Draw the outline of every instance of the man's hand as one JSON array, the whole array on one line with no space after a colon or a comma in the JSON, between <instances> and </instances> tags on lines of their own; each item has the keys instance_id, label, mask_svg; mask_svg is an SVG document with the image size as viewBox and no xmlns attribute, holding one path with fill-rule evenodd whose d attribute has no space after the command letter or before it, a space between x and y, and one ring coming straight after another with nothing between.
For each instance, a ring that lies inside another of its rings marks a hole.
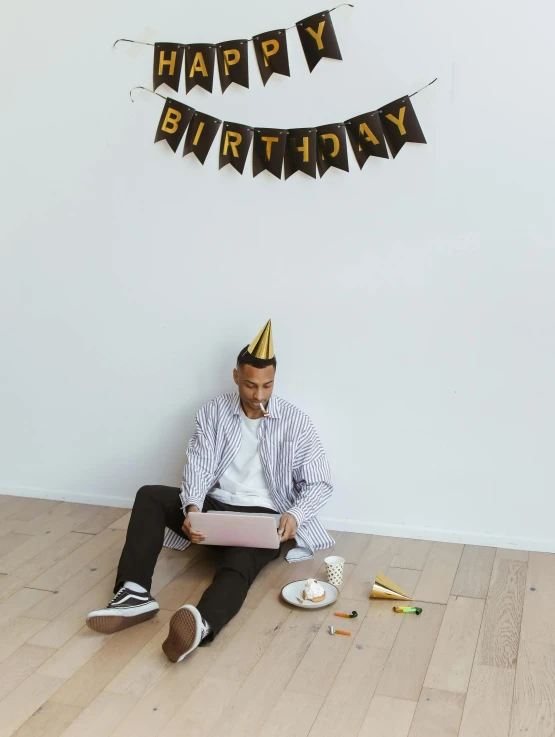
<instances>
[{"instance_id":1,"label":"man's hand","mask_svg":"<svg viewBox=\"0 0 555 737\"><path fill-rule=\"evenodd\" d=\"M198 543L202 542L207 538L204 534L192 529L189 517L187 513L182 528L184 533L192 543ZM201 512L195 505L191 505L187 508L187 512Z\"/></svg>"},{"instance_id":2,"label":"man's hand","mask_svg":"<svg viewBox=\"0 0 555 737\"><path fill-rule=\"evenodd\" d=\"M278 532L280 536L280 543L294 538L297 532L297 522L294 516L286 513L281 516Z\"/></svg>"}]
</instances>

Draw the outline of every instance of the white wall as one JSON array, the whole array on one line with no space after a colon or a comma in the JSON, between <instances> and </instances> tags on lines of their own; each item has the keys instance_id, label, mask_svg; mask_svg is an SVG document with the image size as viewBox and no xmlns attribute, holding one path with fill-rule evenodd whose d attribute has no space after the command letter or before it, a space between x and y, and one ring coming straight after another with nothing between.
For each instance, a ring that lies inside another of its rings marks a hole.
<instances>
[{"instance_id":1,"label":"white wall","mask_svg":"<svg viewBox=\"0 0 555 737\"><path fill-rule=\"evenodd\" d=\"M320 0L261 2L104 0L88 3L9 0L3 4L0 51L4 76L0 97L2 267L0 277L0 491L126 506L144 482L178 485L196 408L217 393L233 389L231 371L236 353L272 316L279 362L278 392L310 413L329 452L337 492L322 517L335 528L555 551L553 421L555 405L554 255L551 32L555 11L545 0L528 9L518 2L364 1L333 15L344 63L323 61L310 76L295 31L289 31L292 78L274 77L264 89L251 56L251 91L234 88L211 96L196 88L184 101L218 117L255 125L292 127L334 122L380 106L438 77L440 81L413 100L429 146L407 145L395 161L370 161L361 173L353 159L351 174L330 170L321 182L296 175L285 183L264 175L255 179L218 168L216 146L204 166L152 143L163 100L141 92L133 105L127 92L135 85L151 86L152 49L110 45L117 37L216 42L281 27L326 7Z\"/></svg>"}]
</instances>

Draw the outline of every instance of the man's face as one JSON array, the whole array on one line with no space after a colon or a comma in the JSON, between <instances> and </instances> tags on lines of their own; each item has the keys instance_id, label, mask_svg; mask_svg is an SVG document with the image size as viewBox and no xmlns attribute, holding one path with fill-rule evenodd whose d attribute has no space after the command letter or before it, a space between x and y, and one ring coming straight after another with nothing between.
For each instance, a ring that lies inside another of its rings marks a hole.
<instances>
[{"instance_id":1,"label":"man's face","mask_svg":"<svg viewBox=\"0 0 555 737\"><path fill-rule=\"evenodd\" d=\"M244 365L234 370L234 378L235 382L238 386L240 397L244 406L248 407L253 410L260 410L260 403L265 405L271 396L273 391L275 372L275 368L271 366L261 369L248 365Z\"/></svg>"}]
</instances>

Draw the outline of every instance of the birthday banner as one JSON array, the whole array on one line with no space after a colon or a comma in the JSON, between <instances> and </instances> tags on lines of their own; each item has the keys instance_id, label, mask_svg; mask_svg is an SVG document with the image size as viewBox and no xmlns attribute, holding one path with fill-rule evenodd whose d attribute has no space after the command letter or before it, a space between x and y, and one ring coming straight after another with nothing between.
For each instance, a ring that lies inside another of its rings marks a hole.
<instances>
[{"instance_id":1,"label":"birthday banner","mask_svg":"<svg viewBox=\"0 0 555 737\"><path fill-rule=\"evenodd\" d=\"M162 111L154 141L165 141L175 153L185 135L183 156L193 153L203 165L221 127L219 150L219 169L229 164L242 175L252 143L253 177L266 170L281 180L283 170L286 179L299 171L315 179L318 171L320 178L332 167L349 172L347 137L360 169L370 157L389 158L389 150L394 159L407 142L427 144L411 100L415 93L389 103L378 110L367 112L342 122L307 128L278 129L272 128L258 128L215 118L168 97Z\"/></svg>"},{"instance_id":2,"label":"birthday banner","mask_svg":"<svg viewBox=\"0 0 555 737\"><path fill-rule=\"evenodd\" d=\"M250 39L241 39L216 43L166 43L145 44L154 46L153 67L153 91L164 83L178 93L182 71L184 70L186 95L197 85L211 93L215 74L216 59L222 93L234 82L245 88L249 88L249 63L248 44L252 41L259 70L264 86L274 73L290 76L289 60L287 42L287 31L295 26L311 73L322 58L342 59L331 16L334 8L313 15L298 22L293 26L259 34ZM127 39L118 39L113 46L120 42L144 43Z\"/></svg>"}]
</instances>

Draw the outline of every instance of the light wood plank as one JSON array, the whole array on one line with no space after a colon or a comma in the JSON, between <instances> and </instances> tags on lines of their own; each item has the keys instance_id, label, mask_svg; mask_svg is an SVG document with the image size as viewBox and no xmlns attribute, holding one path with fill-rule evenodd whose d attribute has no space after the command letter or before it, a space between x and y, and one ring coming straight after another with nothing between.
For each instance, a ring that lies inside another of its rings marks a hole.
<instances>
[{"instance_id":1,"label":"light wood plank","mask_svg":"<svg viewBox=\"0 0 555 737\"><path fill-rule=\"evenodd\" d=\"M369 709L360 731L357 737L377 737L377 735L387 735L387 737L408 737L417 703L407 700L375 695Z\"/></svg>"},{"instance_id":2,"label":"light wood plank","mask_svg":"<svg viewBox=\"0 0 555 737\"><path fill-rule=\"evenodd\" d=\"M34 673L9 694L0 704L0 737L11 737L15 731L45 703L53 692L60 686L59 680Z\"/></svg>"},{"instance_id":3,"label":"light wood plank","mask_svg":"<svg viewBox=\"0 0 555 737\"><path fill-rule=\"evenodd\" d=\"M22 588L13 595L0 604L0 631L11 621L15 618L25 613L25 616L29 616L27 611L50 594L49 592L26 588Z\"/></svg>"},{"instance_id":4,"label":"light wood plank","mask_svg":"<svg viewBox=\"0 0 555 737\"><path fill-rule=\"evenodd\" d=\"M70 532L58 539L50 545L46 545L36 554L36 549L43 540L41 536L35 536L31 540L4 557L3 561L20 552L25 553L26 560L12 571L5 571L9 574L0 580L0 602L6 600L24 586L28 586L38 576L89 540L90 536ZM32 547L33 556L26 557ZM31 588L42 588L35 585Z\"/></svg>"},{"instance_id":5,"label":"light wood plank","mask_svg":"<svg viewBox=\"0 0 555 737\"><path fill-rule=\"evenodd\" d=\"M35 711L14 734L13 737L59 737L65 729L80 714L80 709L64 705L54 704L47 701Z\"/></svg>"},{"instance_id":6,"label":"light wood plank","mask_svg":"<svg viewBox=\"0 0 555 737\"><path fill-rule=\"evenodd\" d=\"M161 608L174 611L187 602L195 593L199 589L205 589L212 581L215 569L215 563L213 557L206 555L204 550L199 550L200 546L191 546L185 553L191 551L188 565L183 570L156 593L156 599Z\"/></svg>"},{"instance_id":7,"label":"light wood plank","mask_svg":"<svg viewBox=\"0 0 555 737\"><path fill-rule=\"evenodd\" d=\"M310 732L310 737L341 737L346 734L357 735L362 725L389 654L385 648L365 647L357 637L340 668Z\"/></svg>"},{"instance_id":8,"label":"light wood plank","mask_svg":"<svg viewBox=\"0 0 555 737\"><path fill-rule=\"evenodd\" d=\"M494 561L496 554L496 549L491 547L485 547L465 545L455 580L452 589L452 595L459 596L480 598L485 599L487 595Z\"/></svg>"},{"instance_id":9,"label":"light wood plank","mask_svg":"<svg viewBox=\"0 0 555 737\"><path fill-rule=\"evenodd\" d=\"M0 702L27 678L35 672L40 665L56 652L52 649L24 644L16 650L0 664Z\"/></svg>"},{"instance_id":10,"label":"light wood plank","mask_svg":"<svg viewBox=\"0 0 555 737\"><path fill-rule=\"evenodd\" d=\"M342 556L347 564L357 564L360 560L367 549L370 543L372 536L365 534L342 532L334 547L332 552L328 552L328 555Z\"/></svg>"},{"instance_id":11,"label":"light wood plank","mask_svg":"<svg viewBox=\"0 0 555 737\"><path fill-rule=\"evenodd\" d=\"M14 529L22 534L35 535L41 535L49 533L53 535L59 530L63 530L63 534L72 531L74 527L81 523L76 520L82 520L87 518L87 513L84 509L85 505L80 505L75 503L61 502L29 521L22 521L18 523Z\"/></svg>"},{"instance_id":12,"label":"light wood plank","mask_svg":"<svg viewBox=\"0 0 555 737\"><path fill-rule=\"evenodd\" d=\"M210 645L199 648L187 658L186 662L168 668L118 726L110 737L127 737L131 734L135 737L153 737L159 734L176 713L183 701L184 695L192 692L209 670L211 666L232 642L248 621L253 613L244 607Z\"/></svg>"},{"instance_id":13,"label":"light wood plank","mask_svg":"<svg viewBox=\"0 0 555 737\"><path fill-rule=\"evenodd\" d=\"M74 531L91 534L98 534L117 521L121 519L122 515L126 514L127 510L113 507L103 507L93 516L76 527Z\"/></svg>"},{"instance_id":14,"label":"light wood plank","mask_svg":"<svg viewBox=\"0 0 555 737\"><path fill-rule=\"evenodd\" d=\"M125 534L122 530L107 529L90 538L77 549L41 575L31 581L29 586L41 589L55 590L99 555L123 538ZM81 535L84 533L72 533Z\"/></svg>"},{"instance_id":15,"label":"light wood plank","mask_svg":"<svg viewBox=\"0 0 555 737\"><path fill-rule=\"evenodd\" d=\"M356 600L351 600L340 597L332 611L328 610L326 618L295 672L288 685L286 691L311 693L320 697L322 704L329 691L350 649L366 615L368 610L369 603ZM358 618L346 620L340 620L333 615L333 611L351 611L356 608L359 614ZM339 620L341 624L341 628L354 634L350 637L340 635L330 636L327 630L329 625L337 626Z\"/></svg>"},{"instance_id":16,"label":"light wood plank","mask_svg":"<svg viewBox=\"0 0 555 737\"><path fill-rule=\"evenodd\" d=\"M185 551L177 551L168 549L165 556L158 559L154 573L151 588L151 594L155 597L178 575L187 568L196 555L198 555L198 550L193 549L191 552Z\"/></svg>"},{"instance_id":17,"label":"light wood plank","mask_svg":"<svg viewBox=\"0 0 555 737\"><path fill-rule=\"evenodd\" d=\"M516 664L520 635L527 567L525 562L500 559L494 567L487 599L483 623L477 653L477 663L497 667L516 668Z\"/></svg>"},{"instance_id":18,"label":"light wood plank","mask_svg":"<svg viewBox=\"0 0 555 737\"><path fill-rule=\"evenodd\" d=\"M268 717L260 732L260 737L282 737L286 735L293 735L297 737L308 735L316 718L322 703L322 696L318 694L286 690L281 695Z\"/></svg>"},{"instance_id":19,"label":"light wood plank","mask_svg":"<svg viewBox=\"0 0 555 737\"><path fill-rule=\"evenodd\" d=\"M31 644L36 644L48 647L60 648L83 627L87 613L91 611L104 607L113 595L114 580L111 574L101 581L88 592L65 610L42 630L32 639Z\"/></svg>"},{"instance_id":20,"label":"light wood plank","mask_svg":"<svg viewBox=\"0 0 555 737\"><path fill-rule=\"evenodd\" d=\"M412 597L415 591L422 572L418 569L400 568L390 567L386 572L386 576L397 585L408 595ZM392 606L397 602L392 602L391 606Z\"/></svg>"},{"instance_id":21,"label":"light wood plank","mask_svg":"<svg viewBox=\"0 0 555 737\"><path fill-rule=\"evenodd\" d=\"M328 614L325 609L314 610L308 618L305 611L296 610L291 613L249 674L213 729L213 734L219 737L242 737L247 733L256 734L265 721L269 712L290 680ZM181 710L184 719L187 719L187 701Z\"/></svg>"},{"instance_id":22,"label":"light wood plank","mask_svg":"<svg viewBox=\"0 0 555 737\"><path fill-rule=\"evenodd\" d=\"M40 630L46 626L47 622L41 620L28 618L21 616L13 619L4 627L0 633L0 664L9 657L20 647L36 634Z\"/></svg>"},{"instance_id":23,"label":"light wood plank","mask_svg":"<svg viewBox=\"0 0 555 737\"><path fill-rule=\"evenodd\" d=\"M463 551L464 546L459 544L443 543L433 543L433 545L419 580L419 582L414 594L415 598L422 602L447 604Z\"/></svg>"},{"instance_id":24,"label":"light wood plank","mask_svg":"<svg viewBox=\"0 0 555 737\"><path fill-rule=\"evenodd\" d=\"M514 692L514 702L510 730L510 737L551 737L555 732L555 646L548 644L523 640L520 645Z\"/></svg>"},{"instance_id":25,"label":"light wood plank","mask_svg":"<svg viewBox=\"0 0 555 737\"><path fill-rule=\"evenodd\" d=\"M85 625L59 649L53 649L53 655L42 666L38 668L37 673L67 680L80 670L114 635L102 634L92 631Z\"/></svg>"},{"instance_id":26,"label":"light wood plank","mask_svg":"<svg viewBox=\"0 0 555 737\"><path fill-rule=\"evenodd\" d=\"M75 673L49 700L59 703L63 703L83 708L89 705L96 697L123 670L122 679L129 678L129 671L138 652L153 639L158 640L159 633L171 616L171 612L161 610L154 618L128 629L118 632ZM156 652L148 648L148 662L145 666L145 658L139 659L142 677L145 678L145 671L150 664L150 673L160 669L160 663L166 668L169 662L164 654L159 652L159 642ZM158 655L157 661L153 658Z\"/></svg>"},{"instance_id":27,"label":"light wood plank","mask_svg":"<svg viewBox=\"0 0 555 737\"><path fill-rule=\"evenodd\" d=\"M96 558L91 561L60 586L55 593L45 592L45 598L27 611L26 616L49 620L53 620L104 579L108 576L112 576L114 583L118 563L125 540L121 539Z\"/></svg>"},{"instance_id":28,"label":"light wood plank","mask_svg":"<svg viewBox=\"0 0 555 737\"><path fill-rule=\"evenodd\" d=\"M159 737L183 737L184 725L186 723L188 733L197 737L208 737L241 686L238 682L225 679L206 676L186 699L184 703L162 731ZM245 734L253 735L252 729Z\"/></svg>"},{"instance_id":29,"label":"light wood plank","mask_svg":"<svg viewBox=\"0 0 555 737\"><path fill-rule=\"evenodd\" d=\"M380 695L406 699L410 701L417 701L419 696L441 624L445 609L445 605L418 602L414 605L423 607L423 612L420 616L396 614L391 611L389 616L402 618L402 623L376 691Z\"/></svg>"},{"instance_id":30,"label":"light wood plank","mask_svg":"<svg viewBox=\"0 0 555 737\"><path fill-rule=\"evenodd\" d=\"M368 601L377 573L384 574L391 566L394 559L400 550L401 541L397 538L392 538L377 536L373 536L367 548L342 591L342 596L347 599L353 599L363 601Z\"/></svg>"},{"instance_id":31,"label":"light wood plank","mask_svg":"<svg viewBox=\"0 0 555 737\"><path fill-rule=\"evenodd\" d=\"M485 602L481 599L451 596L447 606L424 683L424 687L441 691L450 691L466 694L470 677L483 616Z\"/></svg>"},{"instance_id":32,"label":"light wood plank","mask_svg":"<svg viewBox=\"0 0 555 737\"><path fill-rule=\"evenodd\" d=\"M118 529L127 530L129 522L131 515L131 510L123 515L118 519L109 525L112 529Z\"/></svg>"},{"instance_id":33,"label":"light wood plank","mask_svg":"<svg viewBox=\"0 0 555 737\"><path fill-rule=\"evenodd\" d=\"M110 734L127 715L136 704L136 700L128 696L119 695L106 692L101 692L77 717L63 732L61 737L104 737Z\"/></svg>"},{"instance_id":34,"label":"light wood plank","mask_svg":"<svg viewBox=\"0 0 555 737\"><path fill-rule=\"evenodd\" d=\"M411 728L409 732L409 737L457 737L461 720L465 698L463 694L424 688L418 703Z\"/></svg>"},{"instance_id":35,"label":"light wood plank","mask_svg":"<svg viewBox=\"0 0 555 737\"><path fill-rule=\"evenodd\" d=\"M403 568L422 571L429 556L433 543L425 540L407 539L401 539L398 549L399 551L395 556L391 565L396 568Z\"/></svg>"},{"instance_id":36,"label":"light wood plank","mask_svg":"<svg viewBox=\"0 0 555 737\"><path fill-rule=\"evenodd\" d=\"M28 521L32 520L48 511L53 509L61 503L55 500L37 499L27 499L25 505L19 506L21 507L8 518L20 521Z\"/></svg>"},{"instance_id":37,"label":"light wood plank","mask_svg":"<svg viewBox=\"0 0 555 737\"><path fill-rule=\"evenodd\" d=\"M553 615L555 611L555 554L530 552L521 627L521 638L530 641L540 641L550 645L555 645L555 624Z\"/></svg>"},{"instance_id":38,"label":"light wood plank","mask_svg":"<svg viewBox=\"0 0 555 737\"><path fill-rule=\"evenodd\" d=\"M11 518L17 521L17 513L23 513L30 500L27 498L12 496L4 496L1 498L0 513L3 519L7 519Z\"/></svg>"},{"instance_id":39,"label":"light wood plank","mask_svg":"<svg viewBox=\"0 0 555 737\"><path fill-rule=\"evenodd\" d=\"M515 670L506 668L497 668L475 664L472 673L469 685L459 733L459 737L507 737L509 733L509 727L511 715Z\"/></svg>"},{"instance_id":40,"label":"light wood plank","mask_svg":"<svg viewBox=\"0 0 555 737\"><path fill-rule=\"evenodd\" d=\"M0 537L0 558L24 543L28 542L32 537L28 535L24 535L14 532L9 532L1 536Z\"/></svg>"},{"instance_id":41,"label":"light wood plank","mask_svg":"<svg viewBox=\"0 0 555 737\"><path fill-rule=\"evenodd\" d=\"M529 552L515 549L504 549L498 548L496 552L496 559L500 559L500 558L519 561L528 562L529 558Z\"/></svg>"},{"instance_id":42,"label":"light wood plank","mask_svg":"<svg viewBox=\"0 0 555 737\"><path fill-rule=\"evenodd\" d=\"M272 588L267 594L248 620L248 625L237 634L216 660L210 671L211 676L242 682L251 671L272 641L277 635L281 627L291 613L292 608L288 606L280 600L278 592Z\"/></svg>"}]
</instances>

